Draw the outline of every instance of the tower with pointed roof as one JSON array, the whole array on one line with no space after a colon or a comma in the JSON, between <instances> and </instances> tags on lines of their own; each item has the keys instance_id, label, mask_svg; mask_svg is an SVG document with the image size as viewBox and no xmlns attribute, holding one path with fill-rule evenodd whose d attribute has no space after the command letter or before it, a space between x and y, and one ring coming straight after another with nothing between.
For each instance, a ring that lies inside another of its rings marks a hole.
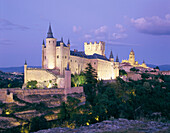
<instances>
[{"instance_id":1,"label":"tower with pointed roof","mask_svg":"<svg viewBox=\"0 0 170 133\"><path fill-rule=\"evenodd\" d=\"M118 56L117 54L116 59L114 63L114 79L119 76L119 65L120 65Z\"/></svg>"},{"instance_id":2,"label":"tower with pointed roof","mask_svg":"<svg viewBox=\"0 0 170 133\"><path fill-rule=\"evenodd\" d=\"M57 39L53 37L52 28L51 29L51 25L50 23L49 27L46 40L46 46L45 51L42 51L45 53L43 57L44 61L44 68L51 69L55 69L56 67L56 57L55 59L56 55L56 41Z\"/></svg>"},{"instance_id":3,"label":"tower with pointed roof","mask_svg":"<svg viewBox=\"0 0 170 133\"><path fill-rule=\"evenodd\" d=\"M42 49L42 67L44 70L45 66L45 60L44 62L45 58L45 43L43 38Z\"/></svg>"},{"instance_id":4,"label":"tower with pointed roof","mask_svg":"<svg viewBox=\"0 0 170 133\"><path fill-rule=\"evenodd\" d=\"M129 55L129 63L132 65L136 64L135 63L135 55L133 49L132 49Z\"/></svg>"},{"instance_id":5,"label":"tower with pointed roof","mask_svg":"<svg viewBox=\"0 0 170 133\"><path fill-rule=\"evenodd\" d=\"M25 59L24 70L24 83L28 82L27 81L27 61Z\"/></svg>"}]
</instances>

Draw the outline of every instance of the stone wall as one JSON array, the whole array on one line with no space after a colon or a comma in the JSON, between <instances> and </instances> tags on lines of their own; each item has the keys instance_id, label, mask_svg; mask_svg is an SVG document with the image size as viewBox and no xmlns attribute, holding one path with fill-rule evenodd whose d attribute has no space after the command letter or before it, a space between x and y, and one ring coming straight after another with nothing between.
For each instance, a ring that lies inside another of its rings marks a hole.
<instances>
[{"instance_id":1,"label":"stone wall","mask_svg":"<svg viewBox=\"0 0 170 133\"><path fill-rule=\"evenodd\" d=\"M53 89L28 89L12 88L4 89L0 89L0 101L5 102L14 102L13 99L13 94L16 94L19 98L24 99L26 96L31 95L50 95L63 94L65 95L73 93L83 93L83 87L73 87L70 89L59 88L55 89L57 88ZM7 92L8 90L10 93L10 94L8 97Z\"/></svg>"},{"instance_id":2,"label":"stone wall","mask_svg":"<svg viewBox=\"0 0 170 133\"><path fill-rule=\"evenodd\" d=\"M138 74L134 72L128 72L127 75L128 79L131 79L137 81L137 80L141 80L141 74Z\"/></svg>"},{"instance_id":3,"label":"stone wall","mask_svg":"<svg viewBox=\"0 0 170 133\"><path fill-rule=\"evenodd\" d=\"M101 41L99 43L95 42L94 43L90 42L90 43L85 42L84 44L85 54L88 55L92 55L96 53L97 54L103 55L104 57L105 53L105 43Z\"/></svg>"}]
</instances>

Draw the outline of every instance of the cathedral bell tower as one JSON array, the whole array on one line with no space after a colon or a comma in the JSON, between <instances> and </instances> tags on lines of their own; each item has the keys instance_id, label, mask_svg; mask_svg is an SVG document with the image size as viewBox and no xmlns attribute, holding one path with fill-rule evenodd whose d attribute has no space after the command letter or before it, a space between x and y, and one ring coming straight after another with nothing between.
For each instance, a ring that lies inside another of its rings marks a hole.
<instances>
[{"instance_id":1,"label":"cathedral bell tower","mask_svg":"<svg viewBox=\"0 0 170 133\"><path fill-rule=\"evenodd\" d=\"M132 65L136 64L135 63L135 55L133 49L132 49L129 55L129 63Z\"/></svg>"}]
</instances>

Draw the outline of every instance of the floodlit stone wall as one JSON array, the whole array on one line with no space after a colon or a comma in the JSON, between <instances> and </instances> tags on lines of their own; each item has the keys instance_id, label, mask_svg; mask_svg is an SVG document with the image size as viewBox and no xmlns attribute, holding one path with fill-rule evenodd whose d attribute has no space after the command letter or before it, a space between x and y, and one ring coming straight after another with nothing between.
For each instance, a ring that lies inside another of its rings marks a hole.
<instances>
[{"instance_id":1,"label":"floodlit stone wall","mask_svg":"<svg viewBox=\"0 0 170 133\"><path fill-rule=\"evenodd\" d=\"M26 96L31 95L52 95L63 94L65 95L75 93L83 93L83 87L73 87L71 88L66 88L68 89L63 88L47 89L28 89L12 88L0 89L0 101L7 103L15 102L13 100L13 94L16 94L19 98L24 99ZM11 92L10 93L8 96L7 91Z\"/></svg>"},{"instance_id":2,"label":"floodlit stone wall","mask_svg":"<svg viewBox=\"0 0 170 133\"><path fill-rule=\"evenodd\" d=\"M104 57L105 53L105 43L101 41L99 43L95 42L94 43L90 42L90 43L85 42L84 44L85 54L88 55L92 55L96 53L97 54L103 55Z\"/></svg>"}]
</instances>

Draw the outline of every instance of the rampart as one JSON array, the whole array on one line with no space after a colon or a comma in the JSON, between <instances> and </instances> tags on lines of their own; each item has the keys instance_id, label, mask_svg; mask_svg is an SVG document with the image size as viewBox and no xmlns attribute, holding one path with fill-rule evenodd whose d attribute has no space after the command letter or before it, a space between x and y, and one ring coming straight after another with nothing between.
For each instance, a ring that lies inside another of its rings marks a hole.
<instances>
[{"instance_id":1,"label":"rampart","mask_svg":"<svg viewBox=\"0 0 170 133\"><path fill-rule=\"evenodd\" d=\"M13 99L13 94L16 94L19 98L24 99L26 96L31 95L52 95L63 94L65 95L73 93L82 93L83 91L83 87L73 87L70 89L59 88L49 89L28 89L12 88L8 88L0 89L0 101L8 103L13 102L12 97ZM8 93L9 91L9 95Z\"/></svg>"}]
</instances>

